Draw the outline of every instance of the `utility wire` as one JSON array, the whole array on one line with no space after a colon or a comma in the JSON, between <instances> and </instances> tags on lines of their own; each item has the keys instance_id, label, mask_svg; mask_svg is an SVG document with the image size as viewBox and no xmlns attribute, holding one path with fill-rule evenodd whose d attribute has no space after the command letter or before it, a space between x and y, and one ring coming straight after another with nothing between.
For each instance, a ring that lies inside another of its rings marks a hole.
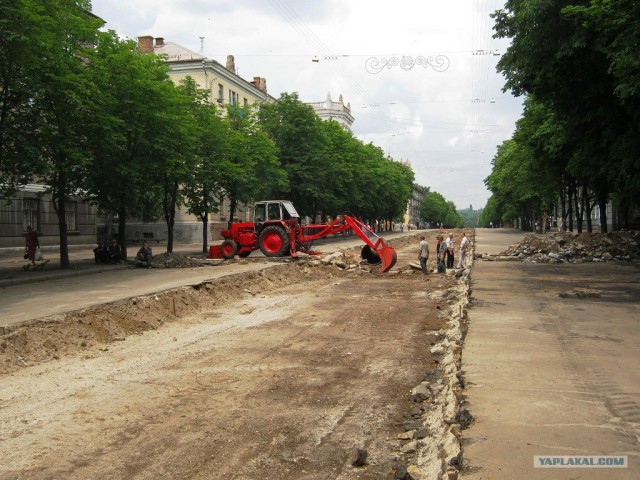
<instances>
[{"instance_id":1,"label":"utility wire","mask_svg":"<svg viewBox=\"0 0 640 480\"><path fill-rule=\"evenodd\" d=\"M356 95L360 96L363 101L372 97L369 93L353 76L344 66L340 61L340 56L334 54L324 43L306 24L288 4L286 0L268 0L274 8L309 44L320 52L323 57L333 58L333 60L329 62L331 66L346 82Z\"/></svg>"}]
</instances>

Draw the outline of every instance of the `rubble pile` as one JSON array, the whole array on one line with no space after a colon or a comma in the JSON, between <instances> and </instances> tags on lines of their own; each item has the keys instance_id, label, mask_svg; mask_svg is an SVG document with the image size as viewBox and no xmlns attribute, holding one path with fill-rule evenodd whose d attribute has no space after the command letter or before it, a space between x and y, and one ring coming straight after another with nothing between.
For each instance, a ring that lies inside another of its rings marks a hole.
<instances>
[{"instance_id":1,"label":"rubble pile","mask_svg":"<svg viewBox=\"0 0 640 480\"><path fill-rule=\"evenodd\" d=\"M154 268L186 268L210 265L211 263L203 259L194 258L187 255L176 253L171 254L165 253L156 255L154 254L152 264Z\"/></svg>"},{"instance_id":2,"label":"rubble pile","mask_svg":"<svg viewBox=\"0 0 640 480\"><path fill-rule=\"evenodd\" d=\"M348 271L359 271L370 272L371 268L367 262L361 259L355 250L341 250L328 255L324 255L318 259L314 258L307 263L311 266L332 265L340 269Z\"/></svg>"},{"instance_id":3,"label":"rubble pile","mask_svg":"<svg viewBox=\"0 0 640 480\"><path fill-rule=\"evenodd\" d=\"M565 232L559 232L552 235L544 235L528 234L520 243L512 245L492 259L520 259L524 262L535 263L569 263L592 262L623 261L640 262L640 232L634 231L620 231L606 234L584 232L580 234ZM486 253L480 258L491 259Z\"/></svg>"}]
</instances>

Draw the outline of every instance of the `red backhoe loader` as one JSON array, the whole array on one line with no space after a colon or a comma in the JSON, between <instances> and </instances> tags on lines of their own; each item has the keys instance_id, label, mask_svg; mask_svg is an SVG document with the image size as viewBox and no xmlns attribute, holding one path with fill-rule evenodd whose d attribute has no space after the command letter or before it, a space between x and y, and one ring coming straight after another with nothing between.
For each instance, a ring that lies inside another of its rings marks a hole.
<instances>
[{"instance_id":1,"label":"red backhoe loader","mask_svg":"<svg viewBox=\"0 0 640 480\"><path fill-rule=\"evenodd\" d=\"M222 230L221 234L225 239L219 247L212 246L208 257L230 259L237 255L245 257L258 248L266 257L295 256L300 252L315 256L320 253L311 249L312 243L319 238L346 231L351 230L367 244L362 248L361 257L371 264L381 264L381 271L385 272L394 266L398 258L395 250L365 224L354 217L346 214L340 216L328 224L300 224L300 217L291 202L284 200L268 200L255 203L253 222L241 222L231 224L231 228Z\"/></svg>"}]
</instances>

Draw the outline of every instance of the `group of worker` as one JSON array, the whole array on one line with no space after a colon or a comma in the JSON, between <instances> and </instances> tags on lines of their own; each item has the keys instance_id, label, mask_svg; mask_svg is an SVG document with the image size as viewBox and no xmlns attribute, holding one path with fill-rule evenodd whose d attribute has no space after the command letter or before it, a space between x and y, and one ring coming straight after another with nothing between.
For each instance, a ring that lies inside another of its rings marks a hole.
<instances>
[{"instance_id":1,"label":"group of worker","mask_svg":"<svg viewBox=\"0 0 640 480\"><path fill-rule=\"evenodd\" d=\"M448 269L454 268L455 254L455 242L453 233L449 233L446 238L442 235L437 235L436 254L436 271L443 274ZM428 274L427 261L429 257L429 245L423 235L419 244L419 257L421 269L423 274ZM460 242L458 262L455 268L460 269L465 269L464 265L467 249L469 244L469 240L466 233L463 233Z\"/></svg>"},{"instance_id":2,"label":"group of worker","mask_svg":"<svg viewBox=\"0 0 640 480\"><path fill-rule=\"evenodd\" d=\"M102 242L99 242L97 247L93 250L96 263L107 264L118 264L123 260L122 256L122 252L120 247L115 239L107 246Z\"/></svg>"},{"instance_id":3,"label":"group of worker","mask_svg":"<svg viewBox=\"0 0 640 480\"><path fill-rule=\"evenodd\" d=\"M97 247L93 250L96 263L111 264L116 264L121 263L124 259L121 248L115 239L111 241L109 246L105 247L104 242L99 242ZM151 268L153 256L151 247L145 239L142 246L138 251L135 258L135 265L142 267Z\"/></svg>"}]
</instances>

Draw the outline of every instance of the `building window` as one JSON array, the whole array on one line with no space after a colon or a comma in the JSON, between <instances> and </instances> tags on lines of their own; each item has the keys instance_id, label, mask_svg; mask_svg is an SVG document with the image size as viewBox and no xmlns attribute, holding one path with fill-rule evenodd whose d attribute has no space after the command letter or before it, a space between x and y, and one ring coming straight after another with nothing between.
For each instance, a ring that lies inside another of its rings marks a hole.
<instances>
[{"instance_id":1,"label":"building window","mask_svg":"<svg viewBox=\"0 0 640 480\"><path fill-rule=\"evenodd\" d=\"M222 84L218 84L218 92L217 101L219 104L223 104L224 100L224 88Z\"/></svg>"},{"instance_id":2,"label":"building window","mask_svg":"<svg viewBox=\"0 0 640 480\"><path fill-rule=\"evenodd\" d=\"M26 231L28 226L32 226L33 230L39 231L39 206L40 202L39 199L29 198L23 198L23 230Z\"/></svg>"},{"instance_id":3,"label":"building window","mask_svg":"<svg viewBox=\"0 0 640 480\"><path fill-rule=\"evenodd\" d=\"M244 98L243 103L244 107L247 107L249 103L247 98Z\"/></svg>"},{"instance_id":4,"label":"building window","mask_svg":"<svg viewBox=\"0 0 640 480\"><path fill-rule=\"evenodd\" d=\"M77 231L76 220L77 217L76 212L76 202L65 202L65 219L67 226L67 231Z\"/></svg>"},{"instance_id":5,"label":"building window","mask_svg":"<svg viewBox=\"0 0 640 480\"><path fill-rule=\"evenodd\" d=\"M237 106L238 104L239 96L237 93L230 90L229 91L229 104L233 106Z\"/></svg>"}]
</instances>

